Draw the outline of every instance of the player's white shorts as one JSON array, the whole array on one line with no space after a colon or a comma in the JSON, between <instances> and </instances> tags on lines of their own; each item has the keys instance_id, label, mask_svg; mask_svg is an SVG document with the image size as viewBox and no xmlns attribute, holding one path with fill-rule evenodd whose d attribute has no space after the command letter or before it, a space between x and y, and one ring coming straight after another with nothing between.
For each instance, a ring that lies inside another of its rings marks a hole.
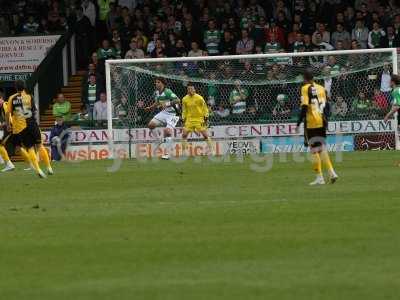
<instances>
[{"instance_id":1,"label":"player's white shorts","mask_svg":"<svg viewBox=\"0 0 400 300\"><path fill-rule=\"evenodd\" d=\"M163 126L171 129L175 128L177 124L179 121L179 117L172 113L164 112L166 111L160 111L154 118L150 121L157 124L157 127Z\"/></svg>"}]
</instances>

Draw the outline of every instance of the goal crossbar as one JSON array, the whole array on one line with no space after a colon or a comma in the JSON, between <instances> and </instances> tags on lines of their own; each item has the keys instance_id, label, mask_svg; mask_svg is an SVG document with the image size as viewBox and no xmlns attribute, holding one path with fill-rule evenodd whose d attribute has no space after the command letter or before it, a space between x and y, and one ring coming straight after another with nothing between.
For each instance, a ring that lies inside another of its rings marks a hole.
<instances>
[{"instance_id":1,"label":"goal crossbar","mask_svg":"<svg viewBox=\"0 0 400 300\"><path fill-rule=\"evenodd\" d=\"M387 53L392 53L392 58L397 60L397 48L380 48L378 49L370 49L348 50L320 51L306 52L284 53L253 54L245 55L236 55L214 56L183 57L150 58L136 59L120 59L106 60L106 64L115 64L130 63L134 64L147 63L178 62L199 61L208 61L231 60L241 60L250 59L271 58L294 57L328 56L346 55L357 54Z\"/></svg>"}]
</instances>

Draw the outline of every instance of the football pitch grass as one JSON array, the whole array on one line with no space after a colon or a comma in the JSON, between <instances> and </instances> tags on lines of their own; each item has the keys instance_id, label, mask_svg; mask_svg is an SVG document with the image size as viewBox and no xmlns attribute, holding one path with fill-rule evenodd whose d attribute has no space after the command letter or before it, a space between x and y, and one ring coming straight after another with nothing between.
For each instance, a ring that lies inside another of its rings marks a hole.
<instances>
[{"instance_id":1,"label":"football pitch grass","mask_svg":"<svg viewBox=\"0 0 400 300\"><path fill-rule=\"evenodd\" d=\"M55 164L55 177L42 180L23 170L24 165L20 164L15 172L0 175L0 299L38 299L42 300L67 299L289 299L400 299L400 192L398 183L400 170L395 163L400 154L392 152L345 153L342 163L335 163L341 180L335 185L310 187L306 184L313 179L309 163L276 162L269 173L252 172L250 158L242 162L212 163L205 159L201 165L192 160L179 164L170 161L150 162L124 161L120 170L114 173L106 172L112 162L106 161Z\"/></svg>"}]
</instances>

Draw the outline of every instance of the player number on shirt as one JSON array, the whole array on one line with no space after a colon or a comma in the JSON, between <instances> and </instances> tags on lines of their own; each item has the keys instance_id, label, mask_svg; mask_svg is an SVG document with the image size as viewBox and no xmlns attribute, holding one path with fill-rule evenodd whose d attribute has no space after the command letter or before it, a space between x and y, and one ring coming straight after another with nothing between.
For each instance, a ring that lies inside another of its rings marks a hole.
<instances>
[{"instance_id":1,"label":"player number on shirt","mask_svg":"<svg viewBox=\"0 0 400 300\"><path fill-rule=\"evenodd\" d=\"M317 98L312 98L311 101L312 104L319 113L322 114L324 113L324 111L326 104L325 102L319 102L319 99Z\"/></svg>"},{"instance_id":2,"label":"player number on shirt","mask_svg":"<svg viewBox=\"0 0 400 300\"><path fill-rule=\"evenodd\" d=\"M171 126L175 127L179 121L179 117L177 116L173 116L175 117L171 117L170 121L169 121Z\"/></svg>"},{"instance_id":3,"label":"player number on shirt","mask_svg":"<svg viewBox=\"0 0 400 300\"><path fill-rule=\"evenodd\" d=\"M17 115L23 118L27 119L32 117L32 112L31 110L27 110L22 107L16 107L15 110Z\"/></svg>"}]
</instances>

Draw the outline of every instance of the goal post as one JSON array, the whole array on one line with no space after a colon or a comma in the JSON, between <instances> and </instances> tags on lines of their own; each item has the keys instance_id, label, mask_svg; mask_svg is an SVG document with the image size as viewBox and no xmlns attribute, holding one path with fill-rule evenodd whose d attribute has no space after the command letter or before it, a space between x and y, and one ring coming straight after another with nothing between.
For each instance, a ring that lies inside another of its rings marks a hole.
<instances>
[{"instance_id":1,"label":"goal post","mask_svg":"<svg viewBox=\"0 0 400 300\"><path fill-rule=\"evenodd\" d=\"M227 140L239 137L220 132L230 126L249 125L266 126L271 124L290 127L294 123L298 112L302 74L305 69L312 69L315 74L315 80L327 89L330 103L334 104L335 110L331 118L332 130L353 137L355 143L365 143L366 147L357 145L357 150L372 149L374 143L385 142L385 149L400 149L398 136L397 115L388 126L383 124L383 118L391 104L390 87L388 81L390 74L398 74L397 48L377 49L261 54L226 56L214 56L107 60L105 65L107 94L109 151L113 158L116 154L116 145L128 145L130 153L135 153L137 143L156 143L157 138L144 128L156 112L147 112L143 109L154 101L154 82L157 77L163 77L170 88L181 98L185 95L187 82L193 82L201 95L205 98L210 110L210 123L215 139ZM260 139L271 137L277 138L295 135L291 132L271 133L265 132L258 136L249 135L242 138L256 137ZM175 129L174 140L180 142L180 131ZM348 126L358 127L349 129Z\"/></svg>"},{"instance_id":2,"label":"goal post","mask_svg":"<svg viewBox=\"0 0 400 300\"><path fill-rule=\"evenodd\" d=\"M113 128L113 112L112 93L111 76L110 61L106 61L105 65L106 85L107 108L107 123L108 139L109 153L110 157L108 158L113 158L115 157L114 153Z\"/></svg>"}]
</instances>

